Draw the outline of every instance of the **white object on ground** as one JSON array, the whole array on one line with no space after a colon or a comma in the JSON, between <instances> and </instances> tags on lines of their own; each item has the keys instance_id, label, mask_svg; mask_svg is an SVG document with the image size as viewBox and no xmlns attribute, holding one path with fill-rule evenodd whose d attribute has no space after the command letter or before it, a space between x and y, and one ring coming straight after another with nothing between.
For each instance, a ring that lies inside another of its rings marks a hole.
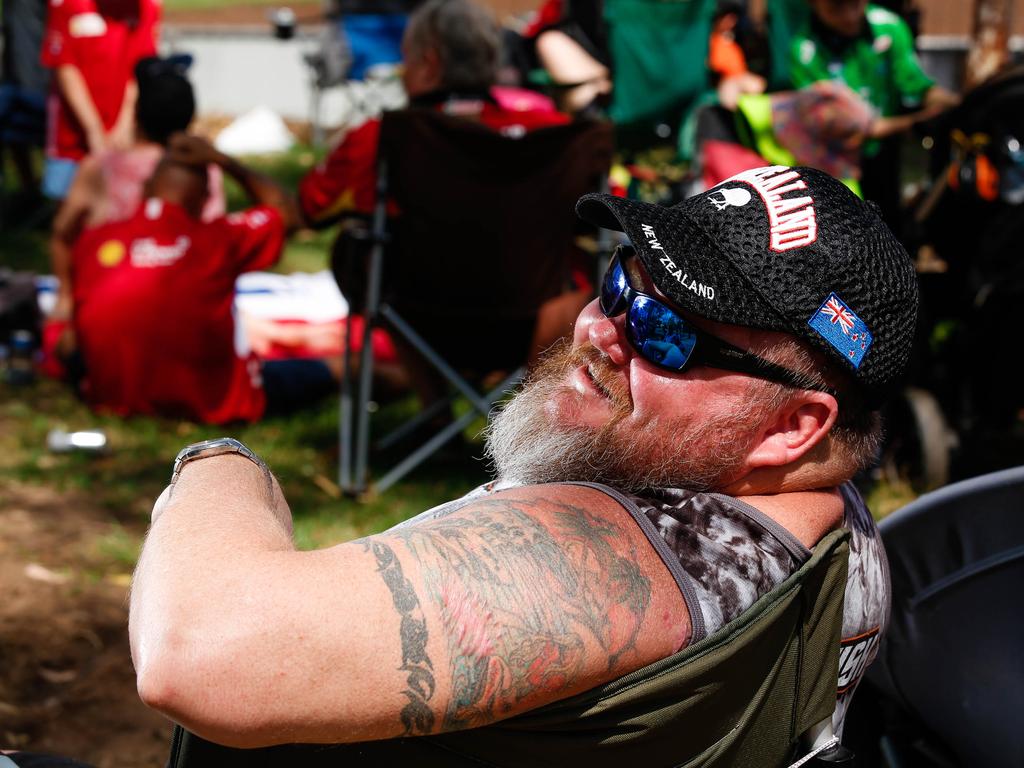
<instances>
[{"instance_id":1,"label":"white object on ground","mask_svg":"<svg viewBox=\"0 0 1024 768\"><path fill-rule=\"evenodd\" d=\"M296 273L284 275L266 272L251 272L240 275L236 281L235 307L238 311L264 318L283 320L299 320L312 323L319 323L336 321L348 316L348 305L330 271L325 270L317 273Z\"/></svg>"},{"instance_id":2,"label":"white object on ground","mask_svg":"<svg viewBox=\"0 0 1024 768\"><path fill-rule=\"evenodd\" d=\"M259 106L237 118L219 133L214 143L217 149L227 154L236 155L247 155L262 154L286 151L294 145L295 138L279 115L266 106Z\"/></svg>"},{"instance_id":3,"label":"white object on ground","mask_svg":"<svg viewBox=\"0 0 1024 768\"><path fill-rule=\"evenodd\" d=\"M313 326L338 325L348 314L348 304L330 271L325 270L317 273L294 273L286 275L266 272L251 272L240 275L236 280L236 291L233 309L235 318L235 350L241 356L246 356L256 345L246 335L246 317L275 322L301 322Z\"/></svg>"}]
</instances>

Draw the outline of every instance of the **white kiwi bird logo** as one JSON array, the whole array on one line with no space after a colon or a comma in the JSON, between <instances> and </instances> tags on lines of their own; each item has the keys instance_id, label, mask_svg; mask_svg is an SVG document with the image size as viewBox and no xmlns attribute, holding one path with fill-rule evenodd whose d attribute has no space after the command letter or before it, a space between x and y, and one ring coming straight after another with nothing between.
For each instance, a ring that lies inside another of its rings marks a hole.
<instances>
[{"instance_id":1,"label":"white kiwi bird logo","mask_svg":"<svg viewBox=\"0 0 1024 768\"><path fill-rule=\"evenodd\" d=\"M708 198L718 211L730 206L737 207L741 207L747 204L751 199L751 194L746 188L728 188L717 191Z\"/></svg>"}]
</instances>

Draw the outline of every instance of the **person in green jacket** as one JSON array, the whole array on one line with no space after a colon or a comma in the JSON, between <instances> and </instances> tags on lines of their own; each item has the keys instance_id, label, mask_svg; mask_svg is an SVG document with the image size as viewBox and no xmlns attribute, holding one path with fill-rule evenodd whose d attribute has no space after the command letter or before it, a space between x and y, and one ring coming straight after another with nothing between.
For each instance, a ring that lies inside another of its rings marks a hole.
<instances>
[{"instance_id":1,"label":"person in green jacket","mask_svg":"<svg viewBox=\"0 0 1024 768\"><path fill-rule=\"evenodd\" d=\"M841 81L873 107L877 114L862 139L862 187L866 197L878 202L888 223L894 223L899 203L899 187L893 174L898 172L898 147L887 138L906 132L914 125L958 103L958 96L936 84L922 69L914 48L913 36L907 24L895 13L862 0L808 0L812 12L806 25L793 38L789 53L789 71L792 85L798 89L823 80Z\"/></svg>"}]
</instances>

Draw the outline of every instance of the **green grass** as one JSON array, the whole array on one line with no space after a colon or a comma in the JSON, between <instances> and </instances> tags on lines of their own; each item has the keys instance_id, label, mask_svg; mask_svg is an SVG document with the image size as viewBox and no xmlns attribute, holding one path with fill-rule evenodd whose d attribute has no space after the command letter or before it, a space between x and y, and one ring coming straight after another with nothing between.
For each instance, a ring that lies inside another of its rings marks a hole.
<instances>
[{"instance_id":1,"label":"green grass","mask_svg":"<svg viewBox=\"0 0 1024 768\"><path fill-rule=\"evenodd\" d=\"M135 528L147 518L153 501L166 484L174 455L185 444L226 434L239 438L266 459L279 479L295 515L296 541L304 548L326 545L376 532L444 500L457 496L487 478L482 462L471 457L433 460L397 487L358 502L341 495L337 487L337 403L333 400L297 416L226 428L193 424L188 422L138 417L128 419L94 414L78 401L62 383L42 378L28 388L14 388L0 383L0 478L77 493L108 510L113 520ZM48 431L55 429L102 429L108 437L108 450L103 454L49 452L45 445ZM106 560L124 562L124 537L119 534L116 540L97 543ZM401 411L412 407L410 403L399 403L379 411L381 422L394 422Z\"/></svg>"}]
</instances>

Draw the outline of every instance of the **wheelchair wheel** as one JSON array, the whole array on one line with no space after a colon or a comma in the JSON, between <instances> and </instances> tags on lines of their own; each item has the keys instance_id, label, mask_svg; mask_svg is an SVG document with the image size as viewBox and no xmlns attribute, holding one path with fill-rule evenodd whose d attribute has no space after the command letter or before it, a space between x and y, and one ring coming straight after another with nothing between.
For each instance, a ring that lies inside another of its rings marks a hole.
<instances>
[{"instance_id":1,"label":"wheelchair wheel","mask_svg":"<svg viewBox=\"0 0 1024 768\"><path fill-rule=\"evenodd\" d=\"M890 482L908 482L916 491L923 492L948 484L950 477L951 454L959 441L957 435L950 427L935 397L928 391L916 388L907 388L890 405L886 412L885 428L886 432L880 463L883 476Z\"/></svg>"}]
</instances>

